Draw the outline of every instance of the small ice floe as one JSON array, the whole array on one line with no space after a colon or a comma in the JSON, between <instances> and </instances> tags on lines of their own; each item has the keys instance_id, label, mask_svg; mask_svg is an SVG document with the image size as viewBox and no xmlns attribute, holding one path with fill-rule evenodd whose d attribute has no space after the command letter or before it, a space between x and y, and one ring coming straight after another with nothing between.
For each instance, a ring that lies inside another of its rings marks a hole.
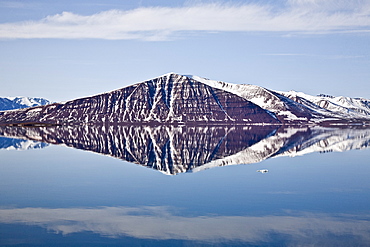
<instances>
[{"instance_id":1,"label":"small ice floe","mask_svg":"<svg viewBox=\"0 0 370 247\"><path fill-rule=\"evenodd\" d=\"M263 173L267 173L270 172L266 169L260 169L262 170L257 170L257 172Z\"/></svg>"}]
</instances>

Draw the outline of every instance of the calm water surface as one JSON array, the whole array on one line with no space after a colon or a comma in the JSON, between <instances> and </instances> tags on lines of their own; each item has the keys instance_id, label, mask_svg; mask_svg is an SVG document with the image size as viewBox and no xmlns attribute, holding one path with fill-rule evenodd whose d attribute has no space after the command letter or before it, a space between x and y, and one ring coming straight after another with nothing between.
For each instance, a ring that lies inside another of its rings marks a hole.
<instances>
[{"instance_id":1,"label":"calm water surface","mask_svg":"<svg viewBox=\"0 0 370 247\"><path fill-rule=\"evenodd\" d=\"M134 127L111 126L87 127L83 128L42 128L38 129L6 128L1 129L0 147L0 246L7 246L344 246L370 246L370 129L301 128L213 127Z\"/></svg>"}]
</instances>

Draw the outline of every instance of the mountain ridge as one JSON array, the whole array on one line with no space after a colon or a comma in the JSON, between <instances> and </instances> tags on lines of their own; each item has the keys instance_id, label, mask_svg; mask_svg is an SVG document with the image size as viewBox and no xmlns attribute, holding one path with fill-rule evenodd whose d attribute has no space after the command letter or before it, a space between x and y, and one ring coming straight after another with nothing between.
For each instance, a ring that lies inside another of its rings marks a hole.
<instances>
[{"instance_id":1,"label":"mountain ridge","mask_svg":"<svg viewBox=\"0 0 370 247\"><path fill-rule=\"evenodd\" d=\"M13 125L57 124L55 125L72 124L99 124L103 123L126 124L244 124L303 125L370 124L370 100L356 99L345 97L338 98L334 97L312 96L301 93L275 91L254 85L244 84L235 84L211 80L197 76L182 75L170 72L165 75L105 93L64 102L14 111L0 112L0 123Z\"/></svg>"}]
</instances>

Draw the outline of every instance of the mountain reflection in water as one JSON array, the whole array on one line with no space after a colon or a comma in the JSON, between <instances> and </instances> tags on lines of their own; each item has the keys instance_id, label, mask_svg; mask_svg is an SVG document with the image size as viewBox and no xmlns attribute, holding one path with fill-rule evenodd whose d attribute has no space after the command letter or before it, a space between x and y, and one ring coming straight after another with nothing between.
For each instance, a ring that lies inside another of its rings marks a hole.
<instances>
[{"instance_id":1,"label":"mountain reflection in water","mask_svg":"<svg viewBox=\"0 0 370 247\"><path fill-rule=\"evenodd\" d=\"M86 150L114 157L155 169L167 174L176 174L186 172L194 172L213 167L229 165L256 163L271 157L280 156L294 156L314 152L344 151L354 149L368 148L370 144L370 129L361 127L343 128L303 127L263 126L180 126L162 125L158 126L92 125L83 125L79 126L61 126L32 128L0 126L0 135L7 137L19 138L53 144L61 144L78 149Z\"/></svg>"},{"instance_id":2,"label":"mountain reflection in water","mask_svg":"<svg viewBox=\"0 0 370 247\"><path fill-rule=\"evenodd\" d=\"M11 138L1 137L0 135L0 151L1 149L8 150L20 150L35 149L39 149L44 148L48 146L48 144L42 142L27 140L19 139L15 138Z\"/></svg>"}]
</instances>

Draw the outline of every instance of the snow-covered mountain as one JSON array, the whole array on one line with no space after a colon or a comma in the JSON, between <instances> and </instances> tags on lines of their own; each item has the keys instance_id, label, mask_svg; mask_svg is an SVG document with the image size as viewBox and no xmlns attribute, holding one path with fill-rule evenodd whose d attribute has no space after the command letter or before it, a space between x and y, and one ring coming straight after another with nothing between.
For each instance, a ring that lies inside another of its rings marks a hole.
<instances>
[{"instance_id":1,"label":"snow-covered mountain","mask_svg":"<svg viewBox=\"0 0 370 247\"><path fill-rule=\"evenodd\" d=\"M336 97L326 95L312 96L303 93L292 91L286 92L270 90L259 86L246 84L235 84L211 80L197 76L187 76L213 87L227 91L235 94L246 99L275 114L279 120L285 123L309 123L313 124L344 123L361 123L370 121L370 100L362 98Z\"/></svg>"},{"instance_id":2,"label":"snow-covered mountain","mask_svg":"<svg viewBox=\"0 0 370 247\"><path fill-rule=\"evenodd\" d=\"M368 119L370 116L370 100L362 98L353 98L341 96L337 97L326 95L311 96L300 92L291 91L287 92L279 92L283 95L313 110L327 116L336 117L340 116L340 117L348 119L356 118L361 119L359 118Z\"/></svg>"},{"instance_id":3,"label":"snow-covered mountain","mask_svg":"<svg viewBox=\"0 0 370 247\"><path fill-rule=\"evenodd\" d=\"M196 76L186 76L173 73L169 73L159 77L117 90L89 97L82 98L62 103L57 103L14 111L0 112L0 123L17 125L70 124L99 124L103 123L136 124L232 124L255 125L295 125L370 124L370 100L341 97L311 96L302 93L273 91L256 85L234 84L206 79Z\"/></svg>"},{"instance_id":4,"label":"snow-covered mountain","mask_svg":"<svg viewBox=\"0 0 370 247\"><path fill-rule=\"evenodd\" d=\"M0 111L11 110L25 108L39 106L44 105L52 103L51 102L45 99L41 98L21 97L0 97Z\"/></svg>"},{"instance_id":5,"label":"snow-covered mountain","mask_svg":"<svg viewBox=\"0 0 370 247\"><path fill-rule=\"evenodd\" d=\"M155 126L133 125L79 125L75 126L57 126L33 128L8 126L0 126L0 136L25 139L59 145L64 145L75 148L94 152L110 156L157 170L170 175L187 172L195 172L215 167L231 165L256 163L272 157L304 155L308 153L319 152L347 151L353 149L362 149L370 147L370 129L360 126L349 128L337 128L314 126L285 126L269 125L261 126L221 125L213 126L209 125L199 126L161 125Z\"/></svg>"}]
</instances>

